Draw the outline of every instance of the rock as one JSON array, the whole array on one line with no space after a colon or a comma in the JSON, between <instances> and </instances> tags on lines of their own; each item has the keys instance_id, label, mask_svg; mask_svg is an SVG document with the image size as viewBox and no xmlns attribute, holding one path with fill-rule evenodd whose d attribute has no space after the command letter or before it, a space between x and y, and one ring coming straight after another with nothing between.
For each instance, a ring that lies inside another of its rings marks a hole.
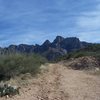
<instances>
[{"instance_id":1,"label":"rock","mask_svg":"<svg viewBox=\"0 0 100 100\"><path fill-rule=\"evenodd\" d=\"M5 84L2 86L0 86L0 96L3 97L4 96L9 97L20 93L19 92L20 87L14 86L9 85L11 84L7 85L9 84Z\"/></svg>"},{"instance_id":2,"label":"rock","mask_svg":"<svg viewBox=\"0 0 100 100\"><path fill-rule=\"evenodd\" d=\"M72 69L79 70L84 70L82 69L91 70L99 70L100 65L99 64L98 60L94 57L89 57L91 56L87 57L83 57L77 58L72 61L71 62L69 65Z\"/></svg>"}]
</instances>

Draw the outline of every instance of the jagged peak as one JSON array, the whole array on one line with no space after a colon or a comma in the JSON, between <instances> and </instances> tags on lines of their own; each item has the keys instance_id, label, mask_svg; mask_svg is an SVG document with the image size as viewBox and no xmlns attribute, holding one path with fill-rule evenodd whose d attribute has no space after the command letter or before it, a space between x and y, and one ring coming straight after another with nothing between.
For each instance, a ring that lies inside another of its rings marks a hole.
<instances>
[{"instance_id":1,"label":"jagged peak","mask_svg":"<svg viewBox=\"0 0 100 100\"><path fill-rule=\"evenodd\" d=\"M41 45L47 45L51 43L49 40L47 40Z\"/></svg>"},{"instance_id":2,"label":"jagged peak","mask_svg":"<svg viewBox=\"0 0 100 100\"><path fill-rule=\"evenodd\" d=\"M60 42L64 40L64 37L60 36L56 36L56 40L55 38L54 42Z\"/></svg>"},{"instance_id":3,"label":"jagged peak","mask_svg":"<svg viewBox=\"0 0 100 100\"><path fill-rule=\"evenodd\" d=\"M40 45L39 44L35 44L35 47L39 47Z\"/></svg>"},{"instance_id":4,"label":"jagged peak","mask_svg":"<svg viewBox=\"0 0 100 100\"><path fill-rule=\"evenodd\" d=\"M12 45L14 44L10 45L9 46L8 48L16 47L18 45Z\"/></svg>"}]
</instances>

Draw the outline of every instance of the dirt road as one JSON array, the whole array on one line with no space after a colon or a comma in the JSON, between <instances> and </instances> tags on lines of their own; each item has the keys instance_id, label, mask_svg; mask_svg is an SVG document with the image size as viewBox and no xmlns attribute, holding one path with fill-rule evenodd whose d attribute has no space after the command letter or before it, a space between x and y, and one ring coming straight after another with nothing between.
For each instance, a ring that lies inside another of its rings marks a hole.
<instances>
[{"instance_id":1,"label":"dirt road","mask_svg":"<svg viewBox=\"0 0 100 100\"><path fill-rule=\"evenodd\" d=\"M74 70L68 69L60 64L50 64L48 65L42 66L45 71L43 71L43 73L39 75L38 76L37 78L33 79L30 80L28 85L25 87L21 89L21 92L19 96L17 95L11 98L6 99L9 100L100 100L100 76L93 75L87 74L83 71ZM4 98L0 99L1 100L7 100Z\"/></svg>"}]
</instances>

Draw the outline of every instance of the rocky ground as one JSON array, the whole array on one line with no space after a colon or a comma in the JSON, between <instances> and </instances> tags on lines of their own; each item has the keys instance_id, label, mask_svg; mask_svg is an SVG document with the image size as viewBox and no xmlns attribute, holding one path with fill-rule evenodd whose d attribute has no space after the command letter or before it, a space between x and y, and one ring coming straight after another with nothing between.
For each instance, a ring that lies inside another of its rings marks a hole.
<instances>
[{"instance_id":1,"label":"rocky ground","mask_svg":"<svg viewBox=\"0 0 100 100\"><path fill-rule=\"evenodd\" d=\"M83 71L69 69L61 63L57 63L59 64L48 64L41 67L42 69L42 73L35 78L31 78L27 80L27 85L23 86L20 91L20 95L13 96L12 98L8 98L4 97L5 98L0 98L0 100L100 100L100 76L98 75L89 74Z\"/></svg>"}]
</instances>

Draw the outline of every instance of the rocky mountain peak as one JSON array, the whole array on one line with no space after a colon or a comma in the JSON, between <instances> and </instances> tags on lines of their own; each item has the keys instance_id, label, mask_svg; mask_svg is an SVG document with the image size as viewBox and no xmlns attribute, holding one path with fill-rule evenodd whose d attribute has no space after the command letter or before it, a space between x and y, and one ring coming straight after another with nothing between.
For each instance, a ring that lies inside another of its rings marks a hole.
<instances>
[{"instance_id":1,"label":"rocky mountain peak","mask_svg":"<svg viewBox=\"0 0 100 100\"><path fill-rule=\"evenodd\" d=\"M50 44L51 42L48 40L47 40L41 45L45 45L46 46Z\"/></svg>"},{"instance_id":2,"label":"rocky mountain peak","mask_svg":"<svg viewBox=\"0 0 100 100\"><path fill-rule=\"evenodd\" d=\"M57 36L55 40L54 39L54 43L59 43L63 41L65 39L61 36Z\"/></svg>"},{"instance_id":3,"label":"rocky mountain peak","mask_svg":"<svg viewBox=\"0 0 100 100\"><path fill-rule=\"evenodd\" d=\"M68 51L69 52L80 49L89 45L87 42L81 42L78 38L74 37L65 38L61 36L57 36L55 40L52 42L51 42L48 40L47 40L41 45L35 44L37 45L29 45L25 44L15 45L10 45L9 47L5 48L0 48L0 54L4 54L15 53L37 53L45 57L50 60L56 59L57 57L65 55Z\"/></svg>"}]
</instances>

